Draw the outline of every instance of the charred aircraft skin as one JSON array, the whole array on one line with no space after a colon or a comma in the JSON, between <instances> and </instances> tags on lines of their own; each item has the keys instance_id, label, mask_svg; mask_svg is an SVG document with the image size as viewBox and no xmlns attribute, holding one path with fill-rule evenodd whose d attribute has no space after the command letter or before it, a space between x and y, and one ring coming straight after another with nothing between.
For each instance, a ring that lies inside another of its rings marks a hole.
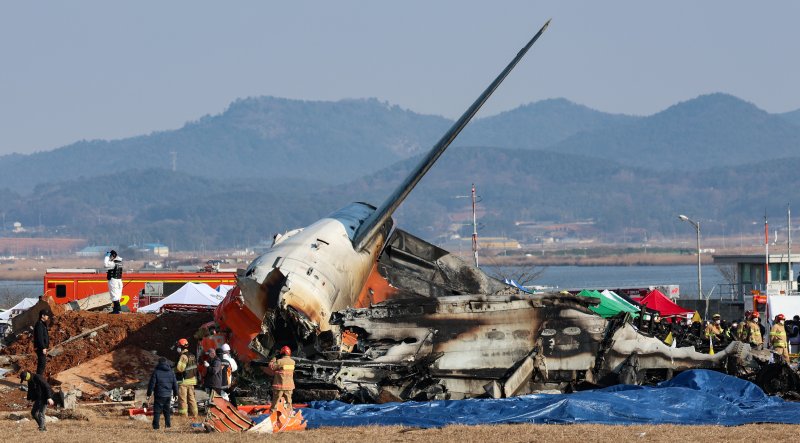
<instances>
[{"instance_id":1,"label":"charred aircraft skin","mask_svg":"<svg viewBox=\"0 0 800 443\"><path fill-rule=\"evenodd\" d=\"M694 368L740 369L753 364L747 344L735 343L715 355L700 354L692 348L670 348L658 339L640 333L622 319L606 320L587 309L600 300L556 293L528 294L503 284L439 248L397 229L381 255L378 268L396 292L393 298L364 308L350 308L335 312L331 322L340 335L354 333L359 339L352 349L332 349L326 354L299 359L297 380L304 388L334 390L344 400L368 402L514 396L545 389L563 389L585 381L596 386L624 382L642 384L650 375L663 379L668 372ZM461 292L478 287L496 289L493 293Z\"/></svg>"}]
</instances>

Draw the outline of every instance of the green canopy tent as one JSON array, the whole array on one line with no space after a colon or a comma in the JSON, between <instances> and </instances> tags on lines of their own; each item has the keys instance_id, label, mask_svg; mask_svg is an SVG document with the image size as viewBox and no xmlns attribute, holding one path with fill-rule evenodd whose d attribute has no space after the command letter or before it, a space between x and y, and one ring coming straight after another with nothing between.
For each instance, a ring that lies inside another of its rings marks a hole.
<instances>
[{"instance_id":1,"label":"green canopy tent","mask_svg":"<svg viewBox=\"0 0 800 443\"><path fill-rule=\"evenodd\" d=\"M606 319L617 315L621 312L630 313L632 317L636 318L638 315L639 309L618 296L612 295L613 293L604 294L595 290L582 290L576 295L589 298L596 298L600 300L600 304L588 308Z\"/></svg>"},{"instance_id":2,"label":"green canopy tent","mask_svg":"<svg viewBox=\"0 0 800 443\"><path fill-rule=\"evenodd\" d=\"M608 296L620 303L628 308L625 312L629 312L632 314L636 314L632 317L636 318L641 310L638 305L634 304L610 290L607 289L601 292L601 294Z\"/></svg>"}]
</instances>

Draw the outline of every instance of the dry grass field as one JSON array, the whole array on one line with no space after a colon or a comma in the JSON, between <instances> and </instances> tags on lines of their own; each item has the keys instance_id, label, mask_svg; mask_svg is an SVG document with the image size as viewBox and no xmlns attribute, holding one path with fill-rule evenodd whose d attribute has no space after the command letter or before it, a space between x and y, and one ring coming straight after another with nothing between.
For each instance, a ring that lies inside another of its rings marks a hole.
<instances>
[{"instance_id":1,"label":"dry grass field","mask_svg":"<svg viewBox=\"0 0 800 443\"><path fill-rule=\"evenodd\" d=\"M0 433L4 441L25 442L80 442L93 443L158 441L169 442L216 442L263 441L313 443L338 442L457 442L461 443L476 442L625 442L630 441L681 442L706 441L745 442L779 440L788 438L800 431L800 426L790 425L759 424L736 427L655 425L647 426L561 425L525 425L451 426L439 429L420 429L395 426L389 427L331 428L273 435L261 434L209 434L193 429L187 419L175 419L171 429L155 431L151 429L149 421L134 420L129 418L103 417L90 413L90 421L64 420L50 424L46 433L39 433L32 421L21 423L6 419L0 420Z\"/></svg>"}]
</instances>

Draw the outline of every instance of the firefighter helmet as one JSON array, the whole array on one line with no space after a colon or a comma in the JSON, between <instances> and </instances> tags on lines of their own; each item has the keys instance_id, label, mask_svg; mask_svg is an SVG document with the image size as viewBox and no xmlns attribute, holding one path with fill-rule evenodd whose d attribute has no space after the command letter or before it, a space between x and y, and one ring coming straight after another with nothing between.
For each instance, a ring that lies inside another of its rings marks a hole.
<instances>
[{"instance_id":1,"label":"firefighter helmet","mask_svg":"<svg viewBox=\"0 0 800 443\"><path fill-rule=\"evenodd\" d=\"M759 318L760 316L758 311L753 311L751 314L750 318L755 319Z\"/></svg>"},{"instance_id":2,"label":"firefighter helmet","mask_svg":"<svg viewBox=\"0 0 800 443\"><path fill-rule=\"evenodd\" d=\"M785 320L785 318L784 314L779 314L775 317L776 321L781 321Z\"/></svg>"},{"instance_id":3,"label":"firefighter helmet","mask_svg":"<svg viewBox=\"0 0 800 443\"><path fill-rule=\"evenodd\" d=\"M283 346L280 350L280 352L282 355L291 356L291 349L287 346Z\"/></svg>"},{"instance_id":4,"label":"firefighter helmet","mask_svg":"<svg viewBox=\"0 0 800 443\"><path fill-rule=\"evenodd\" d=\"M183 338L182 338L177 341L177 345L182 348L190 346L189 345L189 343L187 339Z\"/></svg>"}]
</instances>

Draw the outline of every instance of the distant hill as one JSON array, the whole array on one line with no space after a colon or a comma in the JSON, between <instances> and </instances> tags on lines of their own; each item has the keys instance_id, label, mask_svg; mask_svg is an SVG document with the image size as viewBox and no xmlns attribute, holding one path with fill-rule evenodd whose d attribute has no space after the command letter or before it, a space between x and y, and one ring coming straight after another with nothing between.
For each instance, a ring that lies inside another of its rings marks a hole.
<instances>
[{"instance_id":1,"label":"distant hill","mask_svg":"<svg viewBox=\"0 0 800 443\"><path fill-rule=\"evenodd\" d=\"M549 99L530 104L493 116L478 119L468 126L457 140L457 145L505 147L509 148L544 149L579 133L603 129L640 120L640 117L604 113L571 102L565 99Z\"/></svg>"},{"instance_id":2,"label":"distant hill","mask_svg":"<svg viewBox=\"0 0 800 443\"><path fill-rule=\"evenodd\" d=\"M646 231L649 238L671 236L683 228L676 219L678 211L703 220L705 234L749 232L766 207L770 213L784 214L786 202L800 208L800 200L794 191L800 186L800 157L774 162L761 162L738 167L710 169L697 173L691 171L661 172L578 155L536 150L474 147L449 150L395 214L396 225L435 242L456 223L467 222L457 217L469 211L469 200L455 197L468 194L472 182L476 183L481 197L481 236L504 235L532 242L517 222L544 221L559 223L590 219L611 239L629 230ZM5 213L27 226L36 226L39 222L62 235L80 236L101 244L133 243L158 240L178 249L200 249L251 245L270 238L274 233L305 226L354 200L380 204L416 163L416 157L395 164L357 180L339 186L266 179L255 186L253 182L196 177L164 170L139 170L103 177L39 186L32 196L22 197L13 193L0 193ZM98 183L115 182L116 194L98 193Z\"/></svg>"},{"instance_id":3,"label":"distant hill","mask_svg":"<svg viewBox=\"0 0 800 443\"><path fill-rule=\"evenodd\" d=\"M800 126L800 109L797 109L797 110L784 113L781 114L777 114L789 121L798 126Z\"/></svg>"},{"instance_id":4,"label":"distant hill","mask_svg":"<svg viewBox=\"0 0 800 443\"><path fill-rule=\"evenodd\" d=\"M83 141L51 151L0 157L0 187L26 193L38 184L115 174L132 169L169 168L173 151L177 156L177 170L187 174L224 179L307 179L331 184L347 182L422 152L434 144L452 122L442 117L418 114L373 99L330 102L289 100L271 97L240 99L219 115L206 116L179 129L113 141ZM798 114L769 114L750 104L729 95L713 94L684 102L649 117L636 117L604 113L561 99L545 100L472 122L455 142L455 146L491 146L509 148L542 149L614 160L622 164L661 169L696 169L744 164L753 160L781 158L792 154L800 141L800 126L790 123Z\"/></svg>"},{"instance_id":5,"label":"distant hill","mask_svg":"<svg viewBox=\"0 0 800 443\"><path fill-rule=\"evenodd\" d=\"M335 102L314 102L262 97L235 101L223 114L204 117L177 130L112 141L83 141L51 151L0 157L0 186L20 190L28 190L40 183L111 174L131 169L147 169L171 166L171 152L177 152L177 170L204 177L231 178L301 178L333 183L341 183L415 154L432 145L451 123L442 117L420 115L376 100L346 100Z\"/></svg>"},{"instance_id":6,"label":"distant hill","mask_svg":"<svg viewBox=\"0 0 800 443\"><path fill-rule=\"evenodd\" d=\"M373 100L347 100L336 102L307 102L266 97L236 101L222 114L205 117L178 130L114 141L81 142L48 152L0 157L0 206L8 226L15 221L53 233L78 236L104 245L161 241L180 250L253 245L279 232L308 224L350 202L359 200L379 205L451 123L442 117L421 115ZM483 235L506 235L533 242L520 225L529 222L590 220L607 236L646 232L648 238L676 235L676 211L702 219L705 233L748 232L765 208L771 213L784 213L786 202L800 208L796 191L800 185L800 126L790 122L797 113L770 114L727 94L711 94L678 104L649 117L604 114L564 100L548 100L475 121L394 214L399 225L432 241L464 222L469 200L462 198L476 182L481 200ZM171 150L178 153L178 172L167 169Z\"/></svg>"},{"instance_id":7,"label":"distant hill","mask_svg":"<svg viewBox=\"0 0 800 443\"><path fill-rule=\"evenodd\" d=\"M698 170L721 166L742 165L756 161L782 158L797 155L800 144L800 127L791 123L784 117L768 113L747 102L726 94L710 94L677 104L659 113L630 123L577 134L548 148L557 152L572 153L618 161L623 164L661 170Z\"/></svg>"}]
</instances>

